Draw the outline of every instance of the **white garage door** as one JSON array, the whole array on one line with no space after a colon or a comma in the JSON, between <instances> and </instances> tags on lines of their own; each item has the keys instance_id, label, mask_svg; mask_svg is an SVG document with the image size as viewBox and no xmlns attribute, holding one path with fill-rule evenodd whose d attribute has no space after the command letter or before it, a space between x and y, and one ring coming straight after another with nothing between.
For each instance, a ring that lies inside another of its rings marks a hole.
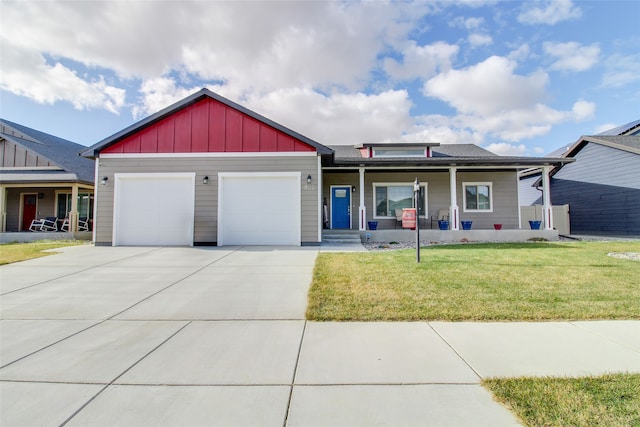
<instances>
[{"instance_id":1,"label":"white garage door","mask_svg":"<svg viewBox=\"0 0 640 427\"><path fill-rule=\"evenodd\" d=\"M144 245L149 246L182 245L193 245L195 173L176 173L174 174L115 174L114 217L113 241L115 246L124 245Z\"/></svg>"},{"instance_id":2,"label":"white garage door","mask_svg":"<svg viewBox=\"0 0 640 427\"><path fill-rule=\"evenodd\" d=\"M300 245L301 212L300 199L300 173L286 173L249 173L245 174L223 173L219 174L219 204L218 245Z\"/></svg>"}]
</instances>

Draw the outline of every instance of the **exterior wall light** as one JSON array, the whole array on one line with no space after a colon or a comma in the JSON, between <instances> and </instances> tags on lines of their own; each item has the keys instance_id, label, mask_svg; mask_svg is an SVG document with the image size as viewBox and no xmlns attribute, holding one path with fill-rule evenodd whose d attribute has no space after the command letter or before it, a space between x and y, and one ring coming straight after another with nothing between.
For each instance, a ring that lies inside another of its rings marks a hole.
<instances>
[{"instance_id":1,"label":"exterior wall light","mask_svg":"<svg viewBox=\"0 0 640 427\"><path fill-rule=\"evenodd\" d=\"M202 181L204 185L205 184L208 184L209 180L209 177L208 176L204 176Z\"/></svg>"},{"instance_id":2,"label":"exterior wall light","mask_svg":"<svg viewBox=\"0 0 640 427\"><path fill-rule=\"evenodd\" d=\"M103 176L101 179L100 184L102 185L106 185L108 180L108 177L107 176Z\"/></svg>"},{"instance_id":3,"label":"exterior wall light","mask_svg":"<svg viewBox=\"0 0 640 427\"><path fill-rule=\"evenodd\" d=\"M307 184L309 184L309 186L312 182L312 176L309 174L307 177Z\"/></svg>"}]
</instances>

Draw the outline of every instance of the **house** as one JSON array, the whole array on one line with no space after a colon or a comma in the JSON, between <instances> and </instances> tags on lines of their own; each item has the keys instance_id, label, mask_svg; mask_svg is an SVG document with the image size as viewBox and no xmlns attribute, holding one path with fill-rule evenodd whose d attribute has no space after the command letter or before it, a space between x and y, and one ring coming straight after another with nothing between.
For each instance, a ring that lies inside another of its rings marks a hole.
<instances>
[{"instance_id":1,"label":"house","mask_svg":"<svg viewBox=\"0 0 640 427\"><path fill-rule=\"evenodd\" d=\"M323 228L354 230L364 233L370 220L378 221L381 230L398 228L394 210L410 206L414 178L420 179L420 228L432 225L426 219L444 209L451 218L451 232L458 232L461 220L472 220L475 228L492 228L497 221L507 229L520 229L518 202L518 170L540 166L546 170L573 160L566 158L501 157L473 145L407 144L365 144L358 146L325 146L210 91L204 89L88 148L81 154L95 160L97 181L94 238L96 245L317 245L322 241Z\"/></svg>"},{"instance_id":2,"label":"house","mask_svg":"<svg viewBox=\"0 0 640 427\"><path fill-rule=\"evenodd\" d=\"M571 214L571 234L584 234L640 237L640 119L632 122L594 136L582 136L560 156L574 158L576 162L555 168L551 173L551 198L553 204L569 204Z\"/></svg>"},{"instance_id":3,"label":"house","mask_svg":"<svg viewBox=\"0 0 640 427\"><path fill-rule=\"evenodd\" d=\"M6 234L39 229L31 226L34 220L38 220L48 217L54 219L48 229L52 231L64 230L72 233L82 228L89 228L93 217L94 171L94 162L79 156L80 151L87 147L0 118L0 206L3 241L16 239L21 240L19 236Z\"/></svg>"}]
</instances>

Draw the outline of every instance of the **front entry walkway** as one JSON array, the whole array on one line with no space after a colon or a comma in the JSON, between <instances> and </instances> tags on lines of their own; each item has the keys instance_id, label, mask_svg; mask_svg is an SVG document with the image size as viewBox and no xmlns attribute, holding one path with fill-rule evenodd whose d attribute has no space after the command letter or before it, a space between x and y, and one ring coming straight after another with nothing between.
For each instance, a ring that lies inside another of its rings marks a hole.
<instances>
[{"instance_id":1,"label":"front entry walkway","mask_svg":"<svg viewBox=\"0 0 640 427\"><path fill-rule=\"evenodd\" d=\"M640 322L466 323L423 322L371 323L305 322L306 297L318 248L291 247L143 248L81 246L65 248L63 254L0 267L1 286L0 421L1 426L43 425L48 426L108 426L243 425L288 426L452 425L497 426L517 425L517 421L479 385L481 377L499 375L582 375L621 371L640 372Z\"/></svg>"}]
</instances>

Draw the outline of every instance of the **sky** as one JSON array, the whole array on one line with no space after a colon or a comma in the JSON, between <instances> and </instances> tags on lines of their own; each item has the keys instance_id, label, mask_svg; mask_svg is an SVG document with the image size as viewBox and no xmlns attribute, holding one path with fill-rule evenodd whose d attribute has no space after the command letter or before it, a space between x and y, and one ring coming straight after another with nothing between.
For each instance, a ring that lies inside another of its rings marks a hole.
<instances>
[{"instance_id":1,"label":"sky","mask_svg":"<svg viewBox=\"0 0 640 427\"><path fill-rule=\"evenodd\" d=\"M1 0L0 11L0 117L87 146L91 145L205 87L324 145L388 142L474 143L500 155L543 156L586 135L591 135L640 118L640 1L582 1L562 0L520 1L471 0L419 1L18 1Z\"/></svg>"}]
</instances>

